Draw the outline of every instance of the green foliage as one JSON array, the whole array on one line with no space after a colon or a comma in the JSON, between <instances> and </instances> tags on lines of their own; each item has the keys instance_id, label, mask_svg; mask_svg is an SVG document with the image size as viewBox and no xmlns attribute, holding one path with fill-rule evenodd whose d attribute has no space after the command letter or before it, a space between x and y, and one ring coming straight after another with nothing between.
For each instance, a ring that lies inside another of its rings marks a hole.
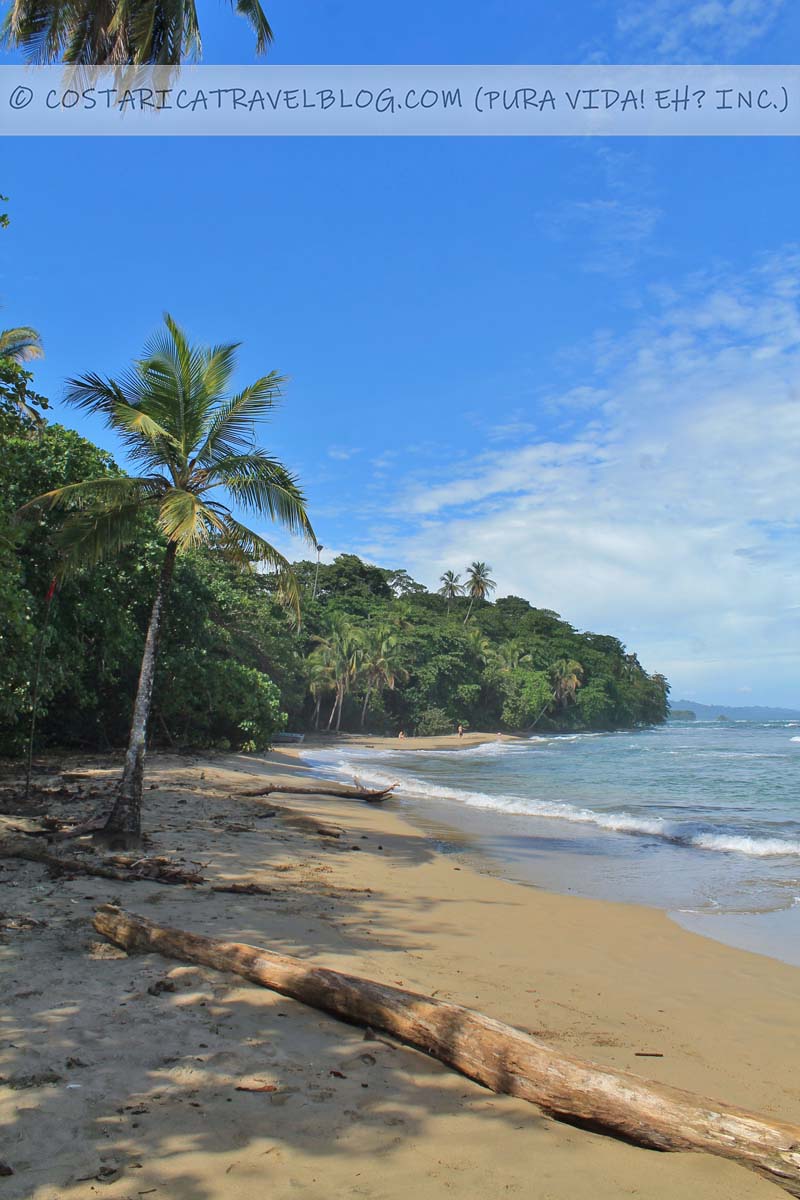
<instances>
[{"instance_id":1,"label":"green foliage","mask_svg":"<svg viewBox=\"0 0 800 1200\"><path fill-rule=\"evenodd\" d=\"M387 732L452 732L460 722L473 728L523 730L533 727L551 730L634 727L664 721L668 686L661 676L649 676L615 637L577 632L551 610L537 609L520 597L505 597L492 604L488 598L494 586L487 563L475 562L467 570L466 596L457 572L443 572L438 593L430 593L401 572L369 566L350 554L318 569L317 597L312 598L316 563L306 562L294 566L303 597L304 624L301 636L309 662L307 673L312 693L300 710L288 705L290 725L315 725L323 713L321 724L356 729L364 716L367 727ZM374 688L363 650L377 630L392 631L391 654L396 686ZM324 670L316 647L345 631L336 666Z\"/></svg>"},{"instance_id":2,"label":"green foliage","mask_svg":"<svg viewBox=\"0 0 800 1200\"><path fill-rule=\"evenodd\" d=\"M416 736L439 736L452 734L455 730L452 721L443 709L434 707L424 710L419 717L415 731Z\"/></svg>"},{"instance_id":3,"label":"green foliage","mask_svg":"<svg viewBox=\"0 0 800 1200\"><path fill-rule=\"evenodd\" d=\"M536 724L553 702L552 688L547 674L520 666L512 669L502 681L503 703L501 718L505 728L520 730L529 728Z\"/></svg>"},{"instance_id":4,"label":"green foliage","mask_svg":"<svg viewBox=\"0 0 800 1200\"><path fill-rule=\"evenodd\" d=\"M100 7L94 0L74 0L68 6L55 0L18 0L10 6L0 31L0 45L25 50L30 61L37 63L65 62L72 65L177 65L185 58L200 58L202 45L198 14L194 0L179 4L164 0L112 0ZM233 0L232 7L247 20L255 34L257 54L265 53L274 35L258 0Z\"/></svg>"},{"instance_id":5,"label":"green foliage","mask_svg":"<svg viewBox=\"0 0 800 1200\"><path fill-rule=\"evenodd\" d=\"M302 706L305 690L302 659L285 612L276 602L273 578L257 573L243 573L207 550L196 550L180 558L164 633L154 695L153 739L166 745L263 748L284 722L280 697L295 707ZM146 628L164 546L152 516L142 513L133 540L114 560L80 568L62 581L53 601L41 679L40 743L103 749L125 744ZM14 433L0 438L0 753L20 753L30 714L30 684L48 587L60 564L53 544L54 514L41 509L28 510L21 522L13 514L29 496L87 478L120 477L111 457L74 432L52 424L35 431L18 416Z\"/></svg>"},{"instance_id":6,"label":"green foliage","mask_svg":"<svg viewBox=\"0 0 800 1200\"><path fill-rule=\"evenodd\" d=\"M520 597L486 598L430 593L402 571L384 570L347 554L320 568L314 597L316 562L294 564L304 621L298 630L287 613L275 575L244 571L202 544L188 547L178 560L162 636L150 727L150 741L166 746L262 749L279 728L337 727L394 733L449 734L461 723L473 729L543 730L608 729L656 724L666 719L668 686L663 676L649 674L615 637L577 631L551 610L537 609ZM134 518L127 541L114 558L80 566L62 579L53 601L42 672L39 743L102 749L125 744L136 688L143 641L165 547L158 506L145 504ZM77 434L58 425L35 425L17 411L0 434L0 753L20 752L30 714L30 683L50 582L59 571L56 513L46 506L28 508L20 521L14 514L31 497L92 478L100 491L127 485L110 456ZM82 503L79 490L64 494L68 511Z\"/></svg>"}]
</instances>

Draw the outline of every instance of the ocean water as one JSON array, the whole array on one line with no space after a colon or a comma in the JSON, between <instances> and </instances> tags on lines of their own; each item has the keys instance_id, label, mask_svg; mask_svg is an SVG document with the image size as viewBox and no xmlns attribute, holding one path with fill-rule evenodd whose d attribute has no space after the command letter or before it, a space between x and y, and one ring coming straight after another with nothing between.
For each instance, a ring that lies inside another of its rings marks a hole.
<instances>
[{"instance_id":1,"label":"ocean water","mask_svg":"<svg viewBox=\"0 0 800 1200\"><path fill-rule=\"evenodd\" d=\"M479 854L485 869L552 890L660 906L685 926L727 942L800 964L800 723L698 722L677 724L631 733L542 736L451 750L381 750L347 746L302 751L305 764L321 774L378 785L398 781L396 803L408 817L437 837L443 849Z\"/></svg>"}]
</instances>

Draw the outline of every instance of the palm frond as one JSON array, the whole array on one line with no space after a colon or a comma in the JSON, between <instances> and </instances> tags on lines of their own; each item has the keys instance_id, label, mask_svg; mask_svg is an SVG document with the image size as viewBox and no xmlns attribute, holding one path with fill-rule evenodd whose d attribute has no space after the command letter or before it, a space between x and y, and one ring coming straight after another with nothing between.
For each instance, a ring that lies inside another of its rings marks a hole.
<instances>
[{"instance_id":1,"label":"palm frond","mask_svg":"<svg viewBox=\"0 0 800 1200\"><path fill-rule=\"evenodd\" d=\"M192 492L176 488L170 488L163 497L159 511L158 524L168 541L176 543L180 552L209 542L215 534L224 533L224 522L212 508L204 503L198 495Z\"/></svg>"},{"instance_id":2,"label":"palm frond","mask_svg":"<svg viewBox=\"0 0 800 1200\"><path fill-rule=\"evenodd\" d=\"M273 39L273 32L258 0L236 0L235 10L246 18L256 34L256 53L265 54Z\"/></svg>"},{"instance_id":3,"label":"palm frond","mask_svg":"<svg viewBox=\"0 0 800 1200\"><path fill-rule=\"evenodd\" d=\"M22 326L0 331L0 358L10 359L18 364L32 359L42 357L44 352L39 334L34 328Z\"/></svg>"},{"instance_id":4,"label":"palm frond","mask_svg":"<svg viewBox=\"0 0 800 1200\"><path fill-rule=\"evenodd\" d=\"M198 463L207 465L214 455L231 455L252 447L254 431L254 422L264 419L275 407L281 396L280 389L286 378L273 371L219 406L209 427L207 436L196 457Z\"/></svg>"},{"instance_id":5,"label":"palm frond","mask_svg":"<svg viewBox=\"0 0 800 1200\"><path fill-rule=\"evenodd\" d=\"M242 506L281 523L293 534L298 534L316 544L316 538L305 508L306 501L296 479L283 464L261 451L252 451L246 454L233 454L212 459L207 470L202 473L210 485L219 484L225 487Z\"/></svg>"},{"instance_id":6,"label":"palm frond","mask_svg":"<svg viewBox=\"0 0 800 1200\"><path fill-rule=\"evenodd\" d=\"M272 569L277 575L283 597L295 613L299 621L300 611L300 592L296 577L288 560L273 546L262 537L235 519L230 513L223 518L223 530L215 543L216 547L231 561L241 568L246 568L256 563L264 564Z\"/></svg>"},{"instance_id":7,"label":"palm frond","mask_svg":"<svg viewBox=\"0 0 800 1200\"><path fill-rule=\"evenodd\" d=\"M66 485L52 490L29 501L19 509L21 514L38 506L48 510L64 507L71 503L78 507L84 507L98 502L102 505L136 503L141 504L156 500L168 485L162 477L104 476L97 478Z\"/></svg>"},{"instance_id":8,"label":"palm frond","mask_svg":"<svg viewBox=\"0 0 800 1200\"><path fill-rule=\"evenodd\" d=\"M141 530L140 518L142 506L136 501L101 508L89 509L69 515L54 537L55 546L63 556L61 573L67 573L81 565L92 565L103 559L112 555L134 540Z\"/></svg>"}]
</instances>

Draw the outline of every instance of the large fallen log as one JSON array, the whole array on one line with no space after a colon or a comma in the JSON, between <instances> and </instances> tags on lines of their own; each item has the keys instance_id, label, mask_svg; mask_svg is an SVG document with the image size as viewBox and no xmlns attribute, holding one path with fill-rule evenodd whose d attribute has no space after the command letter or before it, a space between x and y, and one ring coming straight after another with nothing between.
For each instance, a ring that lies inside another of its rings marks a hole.
<instances>
[{"instance_id":1,"label":"large fallen log","mask_svg":"<svg viewBox=\"0 0 800 1200\"><path fill-rule=\"evenodd\" d=\"M155 883L180 885L204 883L203 876L180 867L164 858L129 860L118 859L94 861L82 858L62 856L46 850L40 843L21 840L1 839L0 844L0 857L15 858L42 864L57 874L82 875L104 878L124 882L146 881Z\"/></svg>"},{"instance_id":2,"label":"large fallen log","mask_svg":"<svg viewBox=\"0 0 800 1200\"><path fill-rule=\"evenodd\" d=\"M241 797L255 798L269 796L275 794L304 795L362 800L367 802L376 803L380 802L388 797L397 785L396 781L384 789L365 789L353 786L322 785L318 786L288 785L271 785L263 789L238 793Z\"/></svg>"},{"instance_id":3,"label":"large fallen log","mask_svg":"<svg viewBox=\"0 0 800 1200\"><path fill-rule=\"evenodd\" d=\"M510 1094L532 1102L549 1115L592 1130L608 1132L642 1146L662 1151L704 1151L745 1164L800 1198L800 1128L565 1054L521 1031L469 1009L407 990L309 964L303 960L244 944L228 942L154 924L108 904L96 910L94 929L128 951L149 951L235 973L255 983L351 1022L390 1034L496 1092Z\"/></svg>"}]
</instances>

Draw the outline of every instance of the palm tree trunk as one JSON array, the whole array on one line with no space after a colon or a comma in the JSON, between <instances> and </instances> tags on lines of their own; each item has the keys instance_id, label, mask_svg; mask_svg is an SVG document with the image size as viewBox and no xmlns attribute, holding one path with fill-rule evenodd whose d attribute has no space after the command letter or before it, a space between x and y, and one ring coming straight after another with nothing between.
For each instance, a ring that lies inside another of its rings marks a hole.
<instances>
[{"instance_id":1,"label":"palm tree trunk","mask_svg":"<svg viewBox=\"0 0 800 1200\"><path fill-rule=\"evenodd\" d=\"M321 707L321 695L316 697L313 719L314 727L315 731L319 731Z\"/></svg>"},{"instance_id":2,"label":"palm tree trunk","mask_svg":"<svg viewBox=\"0 0 800 1200\"><path fill-rule=\"evenodd\" d=\"M339 698L339 690L337 684L334 700L326 727L329 732L331 729Z\"/></svg>"},{"instance_id":3,"label":"palm tree trunk","mask_svg":"<svg viewBox=\"0 0 800 1200\"><path fill-rule=\"evenodd\" d=\"M139 841L141 834L141 807L147 727L151 704L159 639L165 602L173 574L177 550L176 543L168 544L151 612L144 648L123 775L116 801L104 833L114 847L126 847Z\"/></svg>"},{"instance_id":4,"label":"palm tree trunk","mask_svg":"<svg viewBox=\"0 0 800 1200\"><path fill-rule=\"evenodd\" d=\"M364 702L362 707L360 728L363 730L365 726L365 722L372 688L368 685L366 690Z\"/></svg>"},{"instance_id":5,"label":"palm tree trunk","mask_svg":"<svg viewBox=\"0 0 800 1200\"><path fill-rule=\"evenodd\" d=\"M338 704L338 712L336 726L337 734L340 730L342 713L344 693L344 688L342 688L339 695Z\"/></svg>"},{"instance_id":6,"label":"palm tree trunk","mask_svg":"<svg viewBox=\"0 0 800 1200\"><path fill-rule=\"evenodd\" d=\"M474 602L475 597L471 596L466 616L464 620L464 625L466 625L469 619L472 609Z\"/></svg>"}]
</instances>

